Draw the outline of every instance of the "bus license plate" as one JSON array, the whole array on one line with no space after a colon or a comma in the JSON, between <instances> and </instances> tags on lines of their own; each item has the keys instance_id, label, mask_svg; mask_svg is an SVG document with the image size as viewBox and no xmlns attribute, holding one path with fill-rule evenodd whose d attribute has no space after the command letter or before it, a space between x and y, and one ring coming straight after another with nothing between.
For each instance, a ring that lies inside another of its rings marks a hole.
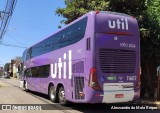
<instances>
[{"instance_id":1,"label":"bus license plate","mask_svg":"<svg viewBox=\"0 0 160 113\"><path fill-rule=\"evenodd\" d=\"M124 98L124 94L115 94L115 98Z\"/></svg>"}]
</instances>

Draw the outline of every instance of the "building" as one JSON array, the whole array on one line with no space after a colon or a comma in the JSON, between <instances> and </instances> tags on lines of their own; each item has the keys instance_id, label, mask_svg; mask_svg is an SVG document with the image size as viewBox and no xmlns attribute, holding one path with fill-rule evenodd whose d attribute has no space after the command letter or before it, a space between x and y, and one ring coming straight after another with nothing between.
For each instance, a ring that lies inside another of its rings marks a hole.
<instances>
[{"instance_id":1,"label":"building","mask_svg":"<svg viewBox=\"0 0 160 113\"><path fill-rule=\"evenodd\" d=\"M0 67L0 75L1 77L4 73L4 68L2 67Z\"/></svg>"},{"instance_id":2,"label":"building","mask_svg":"<svg viewBox=\"0 0 160 113\"><path fill-rule=\"evenodd\" d=\"M15 78L19 78L19 66L21 62L21 60L16 60L12 59L10 65L10 76L14 77Z\"/></svg>"}]
</instances>

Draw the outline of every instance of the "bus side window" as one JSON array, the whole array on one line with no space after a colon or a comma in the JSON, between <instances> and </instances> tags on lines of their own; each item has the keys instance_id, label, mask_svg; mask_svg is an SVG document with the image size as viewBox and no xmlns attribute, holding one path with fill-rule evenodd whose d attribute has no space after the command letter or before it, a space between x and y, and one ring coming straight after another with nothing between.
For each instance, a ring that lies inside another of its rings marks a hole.
<instances>
[{"instance_id":1,"label":"bus side window","mask_svg":"<svg viewBox=\"0 0 160 113\"><path fill-rule=\"evenodd\" d=\"M39 75L39 67L33 67L31 68L32 76L33 77L38 77Z\"/></svg>"},{"instance_id":2,"label":"bus side window","mask_svg":"<svg viewBox=\"0 0 160 113\"><path fill-rule=\"evenodd\" d=\"M24 73L26 77L31 77L32 73L31 74L31 69L29 68L27 69L26 69Z\"/></svg>"},{"instance_id":3,"label":"bus side window","mask_svg":"<svg viewBox=\"0 0 160 113\"><path fill-rule=\"evenodd\" d=\"M46 65L44 66L43 67L43 75L44 77L48 77L50 73L50 65Z\"/></svg>"}]
</instances>

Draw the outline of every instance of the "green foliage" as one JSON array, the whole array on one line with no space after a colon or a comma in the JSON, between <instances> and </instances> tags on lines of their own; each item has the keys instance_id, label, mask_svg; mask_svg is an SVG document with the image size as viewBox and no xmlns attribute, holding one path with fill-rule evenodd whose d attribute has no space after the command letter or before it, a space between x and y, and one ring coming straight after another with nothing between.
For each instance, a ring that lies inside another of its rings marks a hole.
<instances>
[{"instance_id":1,"label":"green foliage","mask_svg":"<svg viewBox=\"0 0 160 113\"><path fill-rule=\"evenodd\" d=\"M133 16L139 15L139 13L140 13L145 10L146 10L147 6L146 8L146 0L108 0L110 1L109 3L110 11L114 11L124 13L131 15L135 15Z\"/></svg>"},{"instance_id":2,"label":"green foliage","mask_svg":"<svg viewBox=\"0 0 160 113\"><path fill-rule=\"evenodd\" d=\"M65 0L66 8L57 8L56 13L59 16L64 16L62 17L66 18L66 20L62 20L61 23L67 24L71 22L81 16L87 13L88 12L94 10L92 11L99 10L108 10L108 4L110 3L105 1L107 0L71 0L73 1L69 0Z\"/></svg>"},{"instance_id":3,"label":"green foliage","mask_svg":"<svg viewBox=\"0 0 160 113\"><path fill-rule=\"evenodd\" d=\"M160 0L150 0L147 11L148 11L149 14L153 16L151 17L154 17L155 20L160 22Z\"/></svg>"},{"instance_id":4,"label":"green foliage","mask_svg":"<svg viewBox=\"0 0 160 113\"><path fill-rule=\"evenodd\" d=\"M140 30L141 34L141 49L142 61L145 62L152 62L152 60L156 61L158 63L154 65L156 65L160 64L160 14L157 12L160 11L160 0L150 0L150 1L145 3L147 3L147 9L141 14L143 14L141 19L139 21Z\"/></svg>"},{"instance_id":5,"label":"green foliage","mask_svg":"<svg viewBox=\"0 0 160 113\"><path fill-rule=\"evenodd\" d=\"M9 65L11 64L7 63L4 65L4 71L9 71Z\"/></svg>"}]
</instances>

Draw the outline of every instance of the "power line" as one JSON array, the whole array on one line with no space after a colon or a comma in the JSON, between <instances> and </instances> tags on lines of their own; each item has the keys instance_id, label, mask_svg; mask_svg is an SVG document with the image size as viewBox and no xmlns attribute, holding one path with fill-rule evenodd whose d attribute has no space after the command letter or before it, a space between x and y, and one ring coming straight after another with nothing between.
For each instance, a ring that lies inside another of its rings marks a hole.
<instances>
[{"instance_id":1,"label":"power line","mask_svg":"<svg viewBox=\"0 0 160 113\"><path fill-rule=\"evenodd\" d=\"M12 39L13 44L15 42L21 45L25 45L25 44L17 40L7 32L6 31L6 35L11 39ZM3 42L4 42L4 41L3 40Z\"/></svg>"},{"instance_id":2,"label":"power line","mask_svg":"<svg viewBox=\"0 0 160 113\"><path fill-rule=\"evenodd\" d=\"M2 43L0 45L13 47L22 48L27 48L27 47L16 45L12 44L8 44Z\"/></svg>"},{"instance_id":3,"label":"power line","mask_svg":"<svg viewBox=\"0 0 160 113\"><path fill-rule=\"evenodd\" d=\"M17 0L7 0L6 7L5 6L5 11L0 11L0 14L2 18L2 22L0 28L0 42L2 42L2 40L7 28L11 18L12 14L17 2Z\"/></svg>"}]
</instances>

